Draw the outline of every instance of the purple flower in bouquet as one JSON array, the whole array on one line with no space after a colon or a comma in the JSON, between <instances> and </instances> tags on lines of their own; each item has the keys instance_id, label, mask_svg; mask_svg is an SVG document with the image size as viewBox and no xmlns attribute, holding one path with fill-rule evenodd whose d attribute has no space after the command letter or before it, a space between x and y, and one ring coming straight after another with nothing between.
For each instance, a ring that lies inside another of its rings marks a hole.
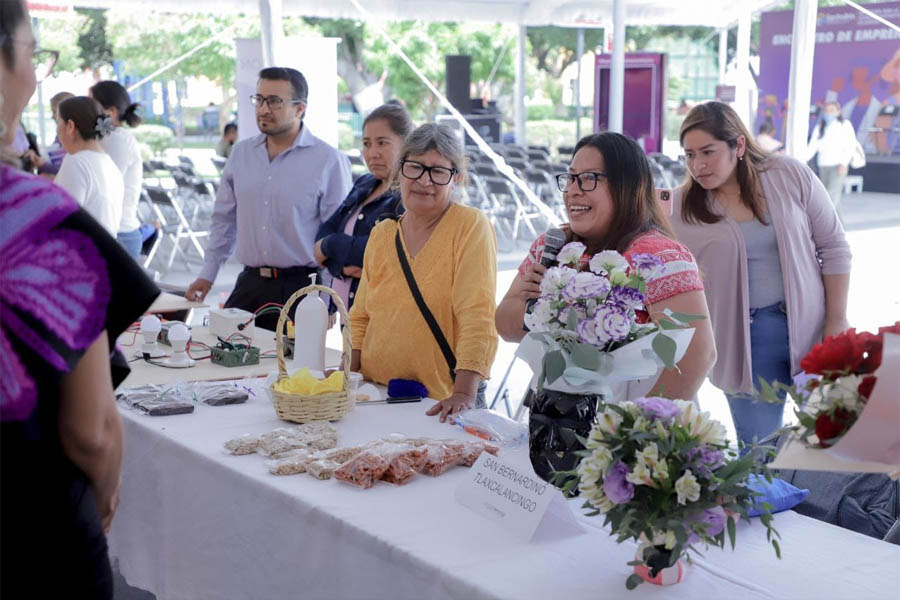
<instances>
[{"instance_id":1,"label":"purple flower in bouquet","mask_svg":"<svg viewBox=\"0 0 900 600\"><path fill-rule=\"evenodd\" d=\"M723 465L725 461L725 454L721 451L704 444L690 450L688 454L688 459L692 461L697 460L696 470L700 476L709 479L714 471Z\"/></svg>"},{"instance_id":2,"label":"purple flower in bouquet","mask_svg":"<svg viewBox=\"0 0 900 600\"><path fill-rule=\"evenodd\" d=\"M582 299L597 298L604 298L609 293L611 286L607 278L586 271L578 272L578 273L568 281L562 291L562 296L566 301L571 302Z\"/></svg>"},{"instance_id":3,"label":"purple flower in bouquet","mask_svg":"<svg viewBox=\"0 0 900 600\"><path fill-rule=\"evenodd\" d=\"M627 310L616 305L603 304L597 307L594 318L598 324L598 328L609 341L620 341L625 339L631 330L632 320L629 316Z\"/></svg>"},{"instance_id":4,"label":"purple flower in bouquet","mask_svg":"<svg viewBox=\"0 0 900 600\"><path fill-rule=\"evenodd\" d=\"M648 253L636 253L631 256L630 262L633 269L640 273L645 280L649 280L664 270L665 266L663 262L656 255Z\"/></svg>"},{"instance_id":5,"label":"purple flower in bouquet","mask_svg":"<svg viewBox=\"0 0 900 600\"><path fill-rule=\"evenodd\" d=\"M707 524L706 532L710 537L714 537L723 531L728 518L724 509L720 505L710 509L706 509L697 513L692 514L687 520L688 525L696 523L703 523ZM691 533L686 544L691 545L700 541L700 537L696 533Z\"/></svg>"},{"instance_id":6,"label":"purple flower in bouquet","mask_svg":"<svg viewBox=\"0 0 900 600\"><path fill-rule=\"evenodd\" d=\"M598 347L604 347L610 340L609 336L604 332L601 320L597 313L592 317L579 320L576 327L577 332L581 341L588 344Z\"/></svg>"},{"instance_id":7,"label":"purple flower in bouquet","mask_svg":"<svg viewBox=\"0 0 900 600\"><path fill-rule=\"evenodd\" d=\"M627 309L640 309L644 306L646 299L645 295L635 288L626 286L614 286L607 297L607 303L614 304Z\"/></svg>"},{"instance_id":8,"label":"purple flower in bouquet","mask_svg":"<svg viewBox=\"0 0 900 600\"><path fill-rule=\"evenodd\" d=\"M677 415L679 411L678 407L675 403L668 399L660 397L646 397L633 400L651 420L667 420L672 418Z\"/></svg>"},{"instance_id":9,"label":"purple flower in bouquet","mask_svg":"<svg viewBox=\"0 0 900 600\"><path fill-rule=\"evenodd\" d=\"M615 504L619 504L630 501L634 496L634 486L626 480L629 470L626 464L620 461L613 465L603 480L603 486L604 492L611 502Z\"/></svg>"}]
</instances>

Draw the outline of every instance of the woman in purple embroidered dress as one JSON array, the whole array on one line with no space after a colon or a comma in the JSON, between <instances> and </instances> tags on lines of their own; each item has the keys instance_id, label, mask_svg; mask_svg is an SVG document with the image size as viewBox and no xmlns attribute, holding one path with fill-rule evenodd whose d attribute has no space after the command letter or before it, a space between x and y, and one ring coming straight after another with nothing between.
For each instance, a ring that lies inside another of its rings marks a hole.
<instances>
[{"instance_id":1,"label":"woman in purple embroidered dress","mask_svg":"<svg viewBox=\"0 0 900 600\"><path fill-rule=\"evenodd\" d=\"M110 350L119 334L149 306L158 291L107 232L56 185L0 162L0 415L0 484L4 493L0 507L0 594L4 597L71 598L112 598L112 578L105 537L117 507L122 458L122 425L114 402L113 387L124 374L112 371ZM0 147L3 157L24 106L35 89L35 41L22 0L3 0L0 4Z\"/></svg>"}]
</instances>

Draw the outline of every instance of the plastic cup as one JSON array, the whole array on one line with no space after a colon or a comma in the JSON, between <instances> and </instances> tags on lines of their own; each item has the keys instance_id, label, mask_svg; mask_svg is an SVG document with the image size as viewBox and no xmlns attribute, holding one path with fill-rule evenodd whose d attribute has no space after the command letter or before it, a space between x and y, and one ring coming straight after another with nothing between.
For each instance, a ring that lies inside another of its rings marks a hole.
<instances>
[{"instance_id":1,"label":"plastic cup","mask_svg":"<svg viewBox=\"0 0 900 600\"><path fill-rule=\"evenodd\" d=\"M356 397L358 388L363 379L362 373L357 372L349 372L348 389L348 399L351 404L351 410L356 404Z\"/></svg>"}]
</instances>

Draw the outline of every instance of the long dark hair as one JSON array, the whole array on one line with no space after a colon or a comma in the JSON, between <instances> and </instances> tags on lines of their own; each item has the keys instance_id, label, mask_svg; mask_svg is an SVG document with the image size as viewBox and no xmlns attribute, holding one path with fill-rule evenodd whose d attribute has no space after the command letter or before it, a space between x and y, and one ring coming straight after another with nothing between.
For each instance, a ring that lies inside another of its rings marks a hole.
<instances>
[{"instance_id":1,"label":"long dark hair","mask_svg":"<svg viewBox=\"0 0 900 600\"><path fill-rule=\"evenodd\" d=\"M671 238L675 238L667 219L657 201L649 162L644 152L633 139L621 134L612 132L603 132L583 137L576 145L572 156L584 147L589 146L599 151L603 156L614 213L606 234L597 244L590 243L570 231L569 238L584 242L591 254L608 249L615 249L621 253L626 251L636 236L647 231L657 230Z\"/></svg>"},{"instance_id":2,"label":"long dark hair","mask_svg":"<svg viewBox=\"0 0 900 600\"><path fill-rule=\"evenodd\" d=\"M829 101L825 103L823 109L829 105L833 105L837 107L838 111L837 118L838 122L844 122L844 117L840 111L841 107L839 103L835 101ZM824 110L823 113L823 117L821 121L820 121L818 138L822 138L823 137L826 125L826 122L824 118Z\"/></svg>"},{"instance_id":3,"label":"long dark hair","mask_svg":"<svg viewBox=\"0 0 900 600\"><path fill-rule=\"evenodd\" d=\"M759 173L764 170L764 163L769 156L755 141L736 112L728 104L712 101L697 105L689 112L681 126L679 138L683 148L685 134L692 130L698 129L706 132L718 140L723 141L732 149L736 148L739 136L744 136L746 144L743 160L738 160L736 170L742 204L751 210L758 221L766 225ZM709 205L707 191L695 181L688 170L683 187L682 217L685 222L714 224L723 218L713 211Z\"/></svg>"},{"instance_id":4,"label":"long dark hair","mask_svg":"<svg viewBox=\"0 0 900 600\"><path fill-rule=\"evenodd\" d=\"M119 121L126 123L131 127L136 127L142 122L142 118L137 112L140 107L139 103L132 103L129 95L126 89L116 81L107 80L96 83L91 89L91 96L95 99L106 109L114 107L117 109L118 117Z\"/></svg>"}]
</instances>

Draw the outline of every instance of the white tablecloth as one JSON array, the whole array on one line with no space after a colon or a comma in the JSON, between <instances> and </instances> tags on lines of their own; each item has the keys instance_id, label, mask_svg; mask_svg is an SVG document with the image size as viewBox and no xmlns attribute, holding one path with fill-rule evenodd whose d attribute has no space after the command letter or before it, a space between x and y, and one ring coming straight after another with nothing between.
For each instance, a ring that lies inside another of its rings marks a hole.
<instances>
[{"instance_id":1,"label":"white tablecloth","mask_svg":"<svg viewBox=\"0 0 900 600\"><path fill-rule=\"evenodd\" d=\"M586 532L573 536L550 535L523 545L496 525L453 501L454 491L469 471L461 466L436 479L420 475L403 488L381 483L366 491L335 481L318 481L305 474L283 477L269 475L260 455L228 456L221 447L224 440L248 432L259 433L281 425L266 397L259 396L240 406L198 407L194 414L151 418L123 409L126 445L121 505L110 536L111 553L127 581L164 599L445 599L661 598L856 599L896 598L900 589L900 548L789 512L776 514L775 523L782 536L783 560L777 560L760 523L739 525L737 551L710 549L688 567L685 581L671 589L644 584L630 593L624 587L635 545L619 544L599 527L601 519L582 519ZM464 438L465 432L423 415L431 401L418 404L358 406L338 424L341 445L366 441L392 432ZM528 459L525 448L514 451L504 449L500 456L517 463ZM580 500L569 504L579 514Z\"/></svg>"}]
</instances>

